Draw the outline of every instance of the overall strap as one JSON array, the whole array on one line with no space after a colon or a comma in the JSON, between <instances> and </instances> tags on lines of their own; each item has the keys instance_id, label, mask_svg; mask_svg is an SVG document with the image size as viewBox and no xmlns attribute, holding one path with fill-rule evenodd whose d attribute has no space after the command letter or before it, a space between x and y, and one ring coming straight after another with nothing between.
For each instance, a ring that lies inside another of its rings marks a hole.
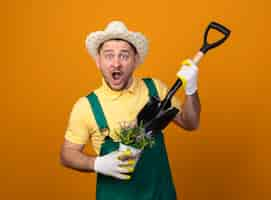
<instances>
[{"instance_id":1,"label":"overall strap","mask_svg":"<svg viewBox=\"0 0 271 200\"><path fill-rule=\"evenodd\" d=\"M143 80L147 87L149 91L149 96L155 96L159 97L156 87L153 80L150 78L143 78Z\"/></svg>"},{"instance_id":2,"label":"overall strap","mask_svg":"<svg viewBox=\"0 0 271 200\"><path fill-rule=\"evenodd\" d=\"M102 107L97 96L94 92L93 92L86 96L91 106L92 110L93 113L97 124L100 130L100 131L104 129L108 129L108 124L105 117Z\"/></svg>"}]
</instances>

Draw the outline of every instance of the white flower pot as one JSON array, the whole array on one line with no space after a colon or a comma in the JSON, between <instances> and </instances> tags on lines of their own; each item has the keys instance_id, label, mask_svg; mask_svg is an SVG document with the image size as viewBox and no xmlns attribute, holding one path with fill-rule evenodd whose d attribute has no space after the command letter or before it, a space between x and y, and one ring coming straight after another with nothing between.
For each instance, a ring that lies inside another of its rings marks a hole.
<instances>
[{"instance_id":1,"label":"white flower pot","mask_svg":"<svg viewBox=\"0 0 271 200\"><path fill-rule=\"evenodd\" d=\"M139 158L142 151L142 149L138 149L134 147L127 145L126 145L122 143L120 143L119 146L119 151L125 151L130 150L132 154L133 157L134 155L136 159L135 160L135 164L136 164Z\"/></svg>"}]
</instances>

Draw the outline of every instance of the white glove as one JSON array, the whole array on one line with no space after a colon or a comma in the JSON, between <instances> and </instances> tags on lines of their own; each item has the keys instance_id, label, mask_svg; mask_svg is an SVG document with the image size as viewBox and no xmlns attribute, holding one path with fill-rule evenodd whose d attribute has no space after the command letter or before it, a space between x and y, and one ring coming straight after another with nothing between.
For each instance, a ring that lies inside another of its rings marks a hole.
<instances>
[{"instance_id":1,"label":"white glove","mask_svg":"<svg viewBox=\"0 0 271 200\"><path fill-rule=\"evenodd\" d=\"M120 160L120 158L124 156L132 158L130 153L129 155L129 152L123 152L115 151L110 153L103 156L100 156L96 157L94 164L94 171L101 174L114 177L118 179L127 180L132 178L128 175L124 173L130 173L134 171L135 161L134 159L128 159L124 161Z\"/></svg>"},{"instance_id":2,"label":"white glove","mask_svg":"<svg viewBox=\"0 0 271 200\"><path fill-rule=\"evenodd\" d=\"M195 64L191 59L187 59L182 62L182 66L180 70L177 73L178 79L179 77L182 81L184 86L185 92L187 95L191 95L195 93L197 90L198 71L198 67Z\"/></svg>"}]
</instances>

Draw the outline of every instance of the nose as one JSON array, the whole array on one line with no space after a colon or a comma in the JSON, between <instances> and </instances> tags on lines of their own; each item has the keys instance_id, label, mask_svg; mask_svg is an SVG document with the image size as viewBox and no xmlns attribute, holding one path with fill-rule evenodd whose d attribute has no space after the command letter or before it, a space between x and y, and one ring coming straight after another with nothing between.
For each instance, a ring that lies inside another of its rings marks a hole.
<instances>
[{"instance_id":1,"label":"nose","mask_svg":"<svg viewBox=\"0 0 271 200\"><path fill-rule=\"evenodd\" d=\"M113 67L118 68L116 67L120 67L120 60L118 56L115 56L112 63Z\"/></svg>"}]
</instances>

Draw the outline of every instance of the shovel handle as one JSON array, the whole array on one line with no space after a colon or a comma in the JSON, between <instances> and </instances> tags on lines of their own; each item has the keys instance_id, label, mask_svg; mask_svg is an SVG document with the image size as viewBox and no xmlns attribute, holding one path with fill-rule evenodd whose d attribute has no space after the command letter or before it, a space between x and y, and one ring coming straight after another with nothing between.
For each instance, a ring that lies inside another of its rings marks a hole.
<instances>
[{"instance_id":1,"label":"shovel handle","mask_svg":"<svg viewBox=\"0 0 271 200\"><path fill-rule=\"evenodd\" d=\"M194 56L193 61L196 65L197 65L207 51L220 45L225 42L225 41L229 36L231 31L229 29L222 25L216 22L211 22L208 26L205 31L204 36L202 47L201 47L199 52ZM208 37L209 31L212 29L214 29L218 31L224 35L224 37L212 43L208 43Z\"/></svg>"},{"instance_id":2,"label":"shovel handle","mask_svg":"<svg viewBox=\"0 0 271 200\"><path fill-rule=\"evenodd\" d=\"M204 34L204 38L202 46L200 49L193 58L193 62L197 65L203 57L207 51L220 45L228 38L230 34L230 30L224 26L216 22L211 22L206 29ZM162 109L160 110L163 110L176 92L182 85L183 84L181 80L182 79L177 79L174 84L168 92L166 96L163 100L161 106ZM208 43L207 40L210 29L214 29L224 34L224 37L217 41L212 43Z\"/></svg>"},{"instance_id":3,"label":"shovel handle","mask_svg":"<svg viewBox=\"0 0 271 200\"><path fill-rule=\"evenodd\" d=\"M216 22L211 22L208 26L204 34L204 37L203 44L200 50L201 52L206 53L207 51L220 45L229 37L231 31L229 29L222 25ZM214 30L218 31L224 35L224 37L219 40L216 41L212 43L208 43L208 34L211 29L216 29Z\"/></svg>"}]
</instances>

